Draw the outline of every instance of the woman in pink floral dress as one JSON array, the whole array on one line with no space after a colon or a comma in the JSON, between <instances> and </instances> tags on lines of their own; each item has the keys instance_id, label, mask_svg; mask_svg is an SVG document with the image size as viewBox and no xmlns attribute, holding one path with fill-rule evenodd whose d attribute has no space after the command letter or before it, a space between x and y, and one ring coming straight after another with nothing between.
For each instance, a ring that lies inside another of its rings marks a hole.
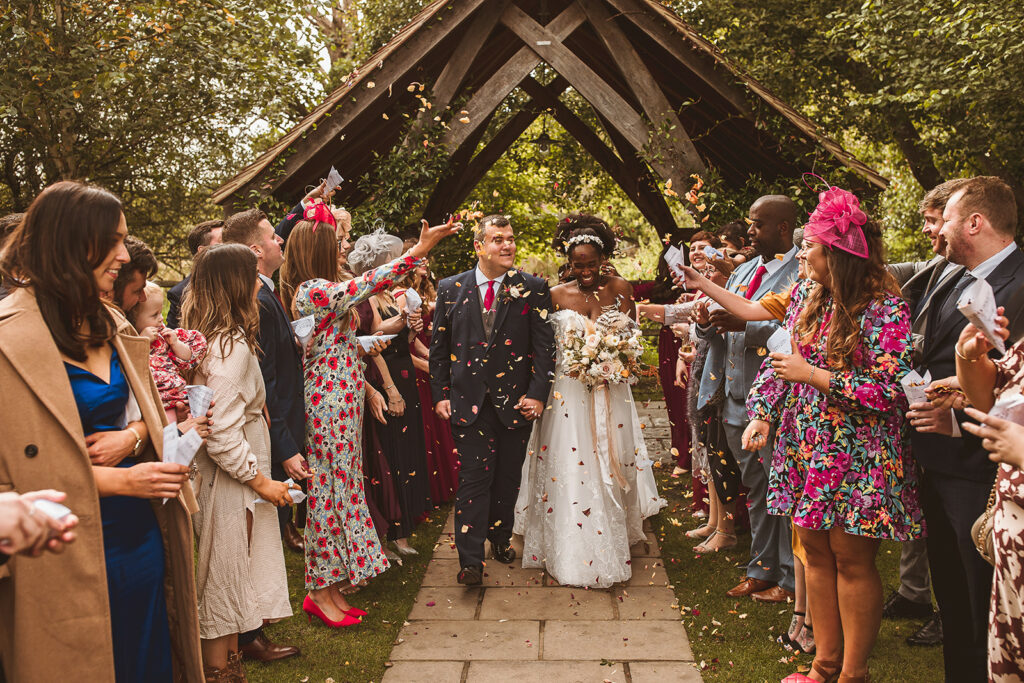
<instances>
[{"instance_id":1,"label":"woman in pink floral dress","mask_svg":"<svg viewBox=\"0 0 1024 683\"><path fill-rule=\"evenodd\" d=\"M326 211L296 225L287 243L286 268L282 274L284 292L292 294L291 307L297 317L312 315L315 319L314 338L305 360L305 378L307 455L314 476L308 481L308 520L305 534L307 595L302 609L331 627L350 626L366 613L351 607L340 591L345 584L355 584L382 573L389 567L365 501L362 467L362 409L366 388L358 355L357 324L350 309L374 294L390 288L396 279L414 268L440 239L458 230L459 225L424 226L417 244L402 257L347 282L339 282L337 267L337 238L333 222Z\"/></svg>"},{"instance_id":2,"label":"woman in pink floral dress","mask_svg":"<svg viewBox=\"0 0 1024 683\"><path fill-rule=\"evenodd\" d=\"M778 423L767 501L771 514L792 516L807 556L806 576L817 650L810 675L794 674L785 681L830 681L840 674L844 683L868 682L867 662L881 622L882 586L874 561L881 539L908 540L922 536L923 526L904 415L908 406L899 380L911 370L911 339L909 311L885 265L880 230L860 209L856 196L834 187L819 195L819 204L806 225L801 253L809 279L795 285L784 323L792 336L793 354L771 353L753 385L746 404L751 421L742 439L747 450L763 448L772 422Z\"/></svg>"}]
</instances>

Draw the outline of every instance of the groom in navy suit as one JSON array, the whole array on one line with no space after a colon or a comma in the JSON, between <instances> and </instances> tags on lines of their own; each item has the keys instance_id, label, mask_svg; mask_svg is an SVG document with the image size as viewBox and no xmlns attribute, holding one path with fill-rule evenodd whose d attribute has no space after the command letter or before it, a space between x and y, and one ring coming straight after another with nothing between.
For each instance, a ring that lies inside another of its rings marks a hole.
<instances>
[{"instance_id":1,"label":"groom in navy suit","mask_svg":"<svg viewBox=\"0 0 1024 683\"><path fill-rule=\"evenodd\" d=\"M546 317L551 311L550 290L545 280L513 269L516 249L513 228L503 215L483 217L473 235L478 261L476 268L440 281L429 358L432 397L438 417L451 422L460 460L459 486L456 495L455 539L460 561L459 584L476 585L481 584L485 537L490 541L494 558L510 564L516 557L510 545L516 499L532 421L542 415L554 375L554 336Z\"/></svg>"}]
</instances>

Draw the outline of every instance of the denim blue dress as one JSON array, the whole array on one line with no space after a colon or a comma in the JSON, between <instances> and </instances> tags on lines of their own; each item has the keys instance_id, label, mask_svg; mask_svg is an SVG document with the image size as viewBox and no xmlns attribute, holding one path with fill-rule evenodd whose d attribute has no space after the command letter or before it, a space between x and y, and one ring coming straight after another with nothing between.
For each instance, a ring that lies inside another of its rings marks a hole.
<instances>
[{"instance_id":1,"label":"denim blue dress","mask_svg":"<svg viewBox=\"0 0 1024 683\"><path fill-rule=\"evenodd\" d=\"M150 500L125 496L100 497L100 504L112 629L116 678L118 683L172 681L172 670L169 625L164 589L165 563L161 533ZM129 396L129 387L116 350L112 351L109 384L87 371L69 364L65 364L85 434L118 430ZM132 467L138 461L128 456L117 467Z\"/></svg>"}]
</instances>

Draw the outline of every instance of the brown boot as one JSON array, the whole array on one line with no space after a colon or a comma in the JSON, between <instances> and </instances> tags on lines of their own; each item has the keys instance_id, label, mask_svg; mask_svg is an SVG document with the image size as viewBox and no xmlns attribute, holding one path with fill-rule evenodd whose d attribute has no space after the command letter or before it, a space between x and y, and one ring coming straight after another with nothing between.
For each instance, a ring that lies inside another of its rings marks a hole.
<instances>
[{"instance_id":1,"label":"brown boot","mask_svg":"<svg viewBox=\"0 0 1024 683\"><path fill-rule=\"evenodd\" d=\"M231 651L228 655L228 664L227 669L233 673L235 683L247 683L247 679L242 659L242 655L240 651Z\"/></svg>"},{"instance_id":2,"label":"brown boot","mask_svg":"<svg viewBox=\"0 0 1024 683\"><path fill-rule=\"evenodd\" d=\"M229 666L222 668L218 668L207 666L203 666L204 678L206 683L234 683L238 680L234 672L231 668L229 663Z\"/></svg>"}]
</instances>

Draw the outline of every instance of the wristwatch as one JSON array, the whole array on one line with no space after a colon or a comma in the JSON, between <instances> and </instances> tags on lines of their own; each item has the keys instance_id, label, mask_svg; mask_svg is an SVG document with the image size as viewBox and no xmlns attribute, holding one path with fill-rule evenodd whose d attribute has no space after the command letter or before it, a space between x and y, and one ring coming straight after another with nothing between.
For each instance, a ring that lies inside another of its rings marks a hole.
<instances>
[{"instance_id":1,"label":"wristwatch","mask_svg":"<svg viewBox=\"0 0 1024 683\"><path fill-rule=\"evenodd\" d=\"M141 450L143 442L141 437L137 430L131 426L126 426L126 430L131 432L135 436L136 442L132 449L132 455L137 456Z\"/></svg>"}]
</instances>

